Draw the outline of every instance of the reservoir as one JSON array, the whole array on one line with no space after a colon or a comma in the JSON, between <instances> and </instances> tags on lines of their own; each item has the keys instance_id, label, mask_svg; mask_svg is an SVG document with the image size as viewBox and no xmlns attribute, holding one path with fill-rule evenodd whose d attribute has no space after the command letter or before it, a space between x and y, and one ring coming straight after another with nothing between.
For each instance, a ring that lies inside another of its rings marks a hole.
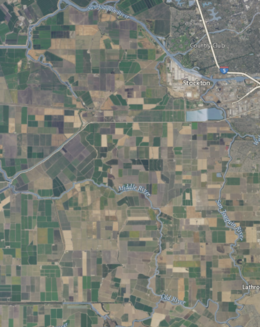
<instances>
[{"instance_id":1,"label":"reservoir","mask_svg":"<svg viewBox=\"0 0 260 327\"><path fill-rule=\"evenodd\" d=\"M223 119L223 112L220 110L216 108L208 108L204 109L201 109L193 111L190 111L186 112L186 121L189 122L201 122L206 121L219 120Z\"/></svg>"}]
</instances>

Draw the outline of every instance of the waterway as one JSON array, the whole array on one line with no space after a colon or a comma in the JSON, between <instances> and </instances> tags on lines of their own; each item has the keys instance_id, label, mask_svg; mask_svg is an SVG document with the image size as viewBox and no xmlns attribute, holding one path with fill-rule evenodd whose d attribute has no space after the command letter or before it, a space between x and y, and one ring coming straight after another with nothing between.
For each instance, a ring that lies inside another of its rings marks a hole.
<instances>
[{"instance_id":1,"label":"waterway","mask_svg":"<svg viewBox=\"0 0 260 327\"><path fill-rule=\"evenodd\" d=\"M189 69L182 66L180 62L171 54L155 35L151 33L144 23L140 22L134 17L123 14L113 6L106 4L101 5L94 1L90 5L85 8L82 8L68 0L60 0L58 4L58 9L54 12L42 18L36 23L31 25L28 29L28 39L26 47L22 46L17 46L14 48L27 48L26 54L29 60L36 62L38 62L52 70L59 79L61 83L67 86L75 97L77 97L68 81L63 81L58 73L50 64L42 62L42 57L37 60L33 59L29 54L30 49L32 49L32 33L33 29L47 19L54 16L65 9L60 7L62 3L73 7L82 12L86 12L92 10L99 10L101 9L113 12L125 18L133 20L144 28L161 48L165 51L166 55L178 64L180 68L187 72L196 76L213 82L212 89L218 81L232 81L230 80L242 81L246 78L242 77L228 77L220 79L216 79L199 74L195 69ZM0 191L3 191L11 188L14 194L22 193L25 194L31 194L38 199L50 199L54 200L60 198L66 193L70 191L77 184L89 181L98 187L108 188L116 194L120 194L123 193L103 184L96 184L93 180L89 179L79 182L74 182L72 187L58 197L42 197L33 192L25 191L16 191L14 185L11 183L21 174L30 171L47 160L64 146L64 143L52 154L41 161L35 166L14 175L13 178L9 178L0 165L0 171L9 185ZM165 296L156 294L150 285L152 280L159 272L157 259L162 250L161 244L163 224L159 217L161 213L160 208L153 207L152 202L149 197L145 195L146 198L149 202L152 209L158 212L156 216L157 221L160 223L159 250L155 257L155 270L153 275L149 278L147 288L156 296L158 296L158 301L153 309L151 316L147 318L139 320L135 319L133 322L132 327L136 321L143 321L150 318L158 307L161 301L167 301ZM239 136L242 138L247 137L251 137L255 145L258 145L260 139L252 135L248 135L242 136L234 130L228 120L226 121L230 128L235 134L228 151L229 161L225 172L223 176L224 181L220 189L217 203L221 203L221 194L226 182L226 175L228 171L229 165L232 160L231 153L231 148L235 140ZM230 326L229 321L238 318L243 307L237 302L250 292L249 291L233 302L240 306L236 311L237 316L222 322L217 320L217 313L219 309L219 304L211 299L208 299L206 306L199 299L194 306L188 309L194 309L200 302L204 307L208 307L210 301L217 305L217 309L215 313L215 321L220 324L226 324ZM231 251L229 255L234 265L238 270L241 278L247 286L248 284L242 275L240 267L236 263L232 255L239 239L239 235L235 228L227 225L225 226L232 229L237 236L235 243L230 245ZM208 91L200 97L205 102L203 103L214 105L214 109L222 112L225 120L226 114L225 110L212 101L206 102L204 98ZM93 307L92 303L86 302L80 302L74 304L86 304L90 305L97 314L104 319L108 318L108 315L103 316ZM167 300L173 305L180 305L177 301ZM75 303L67 302L63 303L72 305ZM2 48L12 48L9 46L2 46ZM214 116L220 114L215 111L214 110ZM70 141L72 139L68 139L66 143ZM206 115L210 116L208 111ZM73 137L79 133L79 130ZM180 304L186 307L185 304ZM127 190L122 192L129 192ZM136 192L143 193L136 190Z\"/></svg>"}]
</instances>

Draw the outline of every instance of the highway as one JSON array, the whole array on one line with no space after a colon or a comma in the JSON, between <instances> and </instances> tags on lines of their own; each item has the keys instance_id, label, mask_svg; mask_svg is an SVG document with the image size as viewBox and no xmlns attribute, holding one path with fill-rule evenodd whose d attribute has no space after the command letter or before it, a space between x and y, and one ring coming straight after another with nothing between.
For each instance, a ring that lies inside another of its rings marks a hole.
<instances>
[{"instance_id":1,"label":"highway","mask_svg":"<svg viewBox=\"0 0 260 327\"><path fill-rule=\"evenodd\" d=\"M217 68L219 69L220 67L218 63L216 55L211 40L207 27L202 11L199 2L199 0L196 0L197 5L200 13L201 17L205 30L210 46ZM260 85L260 82L255 79L247 74L242 72L229 72L226 74L233 75L237 75L244 76L250 79L256 83ZM233 104L240 102L243 99L256 90L260 88L259 87L255 87L244 96L237 101L233 102Z\"/></svg>"}]
</instances>

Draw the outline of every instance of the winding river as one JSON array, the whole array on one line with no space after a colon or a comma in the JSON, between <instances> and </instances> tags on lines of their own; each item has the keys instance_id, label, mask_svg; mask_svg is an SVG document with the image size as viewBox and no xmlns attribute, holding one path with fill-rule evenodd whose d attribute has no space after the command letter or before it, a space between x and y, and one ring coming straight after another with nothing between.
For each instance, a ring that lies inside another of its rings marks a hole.
<instances>
[{"instance_id":1,"label":"winding river","mask_svg":"<svg viewBox=\"0 0 260 327\"><path fill-rule=\"evenodd\" d=\"M0 48L9 48L26 49L27 58L32 61L37 62L49 68L58 78L62 84L66 85L74 96L77 97L68 81L63 81L58 73L50 64L42 62L42 55L36 60L29 55L29 52L32 48L32 32L34 28L38 26L47 19L56 15L68 6L71 6L82 12L94 10L104 10L116 13L118 15L131 20L142 26L153 39L165 52L167 57L169 57L183 70L198 77L211 81L213 85L206 93L201 96L204 103L213 105L224 113L224 121L226 117L226 113L224 109L218 106L215 102L211 101L206 102L203 97L213 88L218 81L228 81L235 80L239 82L243 81L245 77L232 77L217 79L201 75L197 70L183 67L179 61L174 57L180 53L174 54L170 53L161 41L159 37L155 36L146 26L144 23L131 16L126 15L115 8L116 2L113 2L114 6L110 5L111 1L101 5L94 1L85 8L80 7L69 0L60 0L58 4L58 9L54 12L42 18L36 23L29 26L28 31L28 38L26 46L0 46ZM31 194L38 199L58 199L75 187L76 184L82 183L89 181L98 187L103 188L108 188L116 194L123 193L103 184L96 184L93 180L88 179L78 182L74 182L72 187L64 192L58 197L42 197L33 192L25 191L16 191L15 186L11 184L18 176L31 170L43 163L56 153L61 150L63 146L82 131L81 129L59 147L50 155L39 162L34 166L26 170L17 173L10 179L0 165L0 171L3 175L8 185L0 191L3 192L10 188L14 194L22 193L25 194ZM152 202L146 194L145 197L149 202L152 209L157 211L156 219L160 224L159 250L155 257L155 261L156 267L153 275L149 278L147 287L154 295L158 296L158 301L153 309L151 316L140 320L133 320L132 327L135 322L142 321L151 318L161 301L169 301L173 305L183 305L186 309L185 303L181 303L176 298L174 301L162 295L156 294L150 285L152 280L159 272L157 258L161 253L162 249L161 245L163 224L160 219L161 209L153 206ZM226 121L230 128L235 134L234 138L230 144L228 152L229 160L223 177L224 181L219 193L219 198L217 203L221 203L221 194L226 182L226 175L228 171L229 165L232 159L231 154L231 148L237 137L251 137L255 145L259 143L260 139L254 136L249 134L242 136L233 129L229 121ZM234 302L240 307L236 311L237 316L222 322L218 321L216 316L219 309L219 304L211 299L208 299L206 306L199 299L191 309L195 308L198 303L201 303L204 307L208 307L210 301L217 305L217 309L215 313L215 321L220 324L226 324L230 326L229 321L238 318L243 307L237 303L251 291L249 291ZM231 251L229 255L235 267L237 267L241 278L247 286L249 284L242 275L240 267L236 263L232 255L239 239L239 235L235 227L230 227L226 222L226 227L233 229L234 233L238 236L234 244L230 245ZM84 305L88 304L98 315L104 319L110 318L106 315L102 315L93 307L92 303L86 302L65 302L62 304L79 305ZM252 24L254 19L259 13L256 13L251 22L243 31ZM226 29L215 33L219 33L228 30ZM220 214L224 212L219 209ZM197 42L199 43L204 37ZM239 34L243 32L235 32ZM134 191L141 193L137 190ZM127 190L122 192L128 192ZM189 49L186 53L190 51Z\"/></svg>"}]
</instances>

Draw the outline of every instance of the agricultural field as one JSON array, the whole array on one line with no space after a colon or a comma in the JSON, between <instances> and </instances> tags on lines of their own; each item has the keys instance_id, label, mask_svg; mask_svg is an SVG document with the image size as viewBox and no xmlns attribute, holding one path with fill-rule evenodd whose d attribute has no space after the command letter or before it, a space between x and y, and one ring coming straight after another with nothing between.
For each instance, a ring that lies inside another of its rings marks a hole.
<instances>
[{"instance_id":1,"label":"agricultural field","mask_svg":"<svg viewBox=\"0 0 260 327\"><path fill-rule=\"evenodd\" d=\"M173 99L168 93L167 86L158 86L160 72L156 67L163 58L164 54L151 40L148 34L135 23L125 20L115 20L115 16L107 13L94 11L82 14L71 7L47 21L34 30L33 45L30 55L36 59L40 54L44 54L45 58L61 76L64 81L68 80L79 99L75 99L67 88L50 69L37 62L28 62L24 50L11 49L5 50L0 50L0 64L3 75L0 79L1 84L0 101L0 131L2 135L0 142L0 159L3 167L10 178L20 171L28 169L51 154L64 142L81 128L83 123L97 120L105 121L162 122L184 121L186 107L188 108L192 102L181 99ZM72 182L75 174L70 172L61 184ZM30 181L23 174L17 186L26 184ZM90 175L85 168L85 172L75 179L80 181ZM84 106L94 111L85 111ZM70 49L72 44L76 50ZM82 166L85 158L81 158Z\"/></svg>"},{"instance_id":2,"label":"agricultural field","mask_svg":"<svg viewBox=\"0 0 260 327\"><path fill-rule=\"evenodd\" d=\"M62 326L63 322L70 326L86 326L86 322L89 327L96 327L103 326L103 319L97 315L95 311L91 309L90 305L82 306L81 309L73 309L68 305L62 306L61 304L51 305L35 304L37 305L17 305L11 306L3 305L1 306L2 324L8 324L18 325L22 321L27 326L37 326L35 325L44 326ZM30 276L28 280L32 280L33 281L36 277ZM17 281L22 277L15 277ZM30 286L34 287L36 285L34 283ZM13 285L16 286L20 286L19 284Z\"/></svg>"},{"instance_id":3,"label":"agricultural field","mask_svg":"<svg viewBox=\"0 0 260 327\"><path fill-rule=\"evenodd\" d=\"M259 275L259 241L260 237L259 216L259 210L258 191L260 180L258 160L260 154L258 147L254 146L250 139L246 139L237 138L231 152L232 158L227 176L227 184L222 193L221 199L223 207L226 209L228 215L237 221L239 221L244 230L244 238L243 246L236 249L236 256L237 260L241 259L243 277L251 279L253 285L258 285Z\"/></svg>"},{"instance_id":4,"label":"agricultural field","mask_svg":"<svg viewBox=\"0 0 260 327\"><path fill-rule=\"evenodd\" d=\"M71 7L49 19L33 31L33 49L28 53L36 60L43 54L45 62L50 63L64 81L68 81L76 95L81 99L84 106L95 111L100 110L97 121L185 121L185 105L178 106L178 102L186 102L185 98L174 100L168 93L167 87L160 85L160 63L163 59L165 54L154 42L146 31L134 22L127 20L116 20L116 16L103 12L93 11L85 13L81 13ZM82 116L89 122L91 118L89 112L84 112Z\"/></svg>"},{"instance_id":5,"label":"agricultural field","mask_svg":"<svg viewBox=\"0 0 260 327\"><path fill-rule=\"evenodd\" d=\"M1 133L0 146L0 158L2 166L10 177L21 171L31 167L52 153L74 133L78 131L81 124L77 111L60 109L44 108L39 108L36 112L35 107L5 106L0 106L0 112L3 120L0 126Z\"/></svg>"},{"instance_id":6,"label":"agricultural field","mask_svg":"<svg viewBox=\"0 0 260 327\"><path fill-rule=\"evenodd\" d=\"M53 152L59 146L80 129L82 122L79 111L83 108L81 102L76 100L68 90L66 86L61 83L55 74L38 63L28 62L25 54L25 50L1 49L0 54L1 77L0 78L1 89L0 94L0 159L3 167L6 171L8 176L12 176L17 172L29 168Z\"/></svg>"},{"instance_id":7,"label":"agricultural field","mask_svg":"<svg viewBox=\"0 0 260 327\"><path fill-rule=\"evenodd\" d=\"M78 135L69 142L58 152L49 159L31 171L22 174L14 180L13 184L17 190L32 190L40 195L45 194L58 196L67 189L71 188L73 182L91 178L98 183L105 183L110 186L118 187L129 182L139 184L145 184L147 189L151 194L155 205L163 205L183 192L183 182L188 188L191 181L191 171L196 171L200 161L195 157L201 151L201 160L203 156L203 148L212 142L221 145L226 157L226 144L229 144L232 133L222 133L216 136L207 133L207 127L204 135L199 137L203 142L197 142L196 129L197 125L177 123L157 123L114 123L90 124ZM202 185L207 185L207 176L204 175L205 183ZM56 182L60 185L55 192ZM182 182L182 170L185 177ZM215 197L219 193L216 189ZM181 157L185 154L185 160ZM171 160L176 157L175 162ZM216 181L221 182L222 178ZM193 152L190 150L195 147ZM189 173L189 177L185 176Z\"/></svg>"},{"instance_id":8,"label":"agricultural field","mask_svg":"<svg viewBox=\"0 0 260 327\"><path fill-rule=\"evenodd\" d=\"M36 304L34 305L15 305L11 306L3 305L1 308L4 313L2 320L3 324L19 324L21 318L26 326L36 325L37 324L41 326L60 326L64 324L75 327L79 326L98 327L102 326L106 327L110 326L115 327L115 320L106 317L105 322L93 309L90 305L84 305L72 306L68 304L63 305L59 304ZM155 311L153 318L134 324L135 327L139 326L148 327L160 322L163 325L167 324L167 326L174 327L180 324L193 327L203 327L206 321L208 327L213 327L220 326L214 320L214 316L215 306L211 303L208 309L202 308L200 305L198 309L191 310L183 308L180 306L175 306L170 309L166 303L161 303ZM121 309L122 304L114 304L108 303L104 304L102 309L100 304L93 304L94 309L100 310L104 315L108 312L113 313L118 321L117 315L120 317L121 326L129 326L130 313L125 313L121 316L117 307ZM34 277L29 277L33 280Z\"/></svg>"},{"instance_id":9,"label":"agricultural field","mask_svg":"<svg viewBox=\"0 0 260 327\"><path fill-rule=\"evenodd\" d=\"M37 60L40 55L44 55L45 61L50 63L60 75L63 80L68 80L74 91L82 100L86 107L100 109L106 112L107 117L111 116L111 111L128 112L139 110L149 110L154 108L162 102L166 91L161 87L152 98L153 89L158 89L159 77L156 68L158 61L163 54L162 50L156 46L147 33L134 22L127 20L115 20L115 16L95 11L81 13L73 8L69 8L35 29L33 33L33 49L28 53Z\"/></svg>"},{"instance_id":10,"label":"agricultural field","mask_svg":"<svg viewBox=\"0 0 260 327\"><path fill-rule=\"evenodd\" d=\"M225 121L211 122L185 122L187 111L210 106L202 103L201 97L208 87L184 88L181 76L188 77L165 53L144 29L137 23L103 10L95 10L83 13L70 6L33 28L32 47L29 61L24 49L0 49L0 161L3 172L0 176L0 305L0 325L11 327L26 326L101 327L129 326L138 327L217 327L216 319L222 321L237 317L238 299L246 292L238 264L245 279L254 285L259 282L260 261L259 250L260 239L258 197L260 179L258 161L260 153L250 140L237 138L229 153L235 133ZM124 0L117 4L118 8L144 22L154 34L167 37L166 44L173 52L186 51L191 43L204 35L200 21L193 30L184 22L199 18L194 6L182 10L159 0ZM24 25L19 29L10 11L17 7L13 4L8 7L11 23L2 15L4 7L0 5L0 42L12 45L24 44ZM22 0L21 8L33 22L56 10L58 1ZM237 236L225 223L216 203L219 199L232 222L241 227L245 239L237 240ZM180 58L184 66L191 67L196 63L196 50ZM250 298L249 311L242 311L241 326L255 309ZM129 184L146 191L122 191L122 187ZM166 301L164 295L176 298L176 306ZM86 6L89 2L77 1L78 6ZM181 307L177 301L185 301ZM222 190L225 174L226 182Z\"/></svg>"},{"instance_id":11,"label":"agricultural field","mask_svg":"<svg viewBox=\"0 0 260 327\"><path fill-rule=\"evenodd\" d=\"M122 12L135 16L140 21L144 22L150 31L156 35L161 36L168 36L170 29L171 21L171 16L169 8L163 1L157 0L153 0L153 2L145 0L142 0L138 2L126 0L119 2L118 7ZM132 6L132 2L136 2L133 4Z\"/></svg>"},{"instance_id":12,"label":"agricultural field","mask_svg":"<svg viewBox=\"0 0 260 327\"><path fill-rule=\"evenodd\" d=\"M27 40L27 28L29 23L28 19L25 18L23 14L18 8L17 4L15 5L11 2L1 2L0 9L0 44L13 45L25 45Z\"/></svg>"},{"instance_id":13,"label":"agricultural field","mask_svg":"<svg viewBox=\"0 0 260 327\"><path fill-rule=\"evenodd\" d=\"M0 257L1 267L5 267L6 276L1 283L0 301L12 301L49 302L59 303L65 301L100 303L128 303L124 309L129 316L130 323L135 317L144 318L151 313L158 299L146 287L149 277L153 275L154 259L154 253L158 247L159 234L156 213L150 207L149 201L140 194L132 193L117 195L109 189L99 188L91 183L82 183L57 201L45 200L38 200L30 195L20 195L14 196L9 193L1 193L1 205L2 210L0 221L1 235ZM62 318L62 312L57 312L55 317L51 313L52 318ZM140 260L136 260L137 255Z\"/></svg>"},{"instance_id":14,"label":"agricultural field","mask_svg":"<svg viewBox=\"0 0 260 327\"><path fill-rule=\"evenodd\" d=\"M234 316L236 307L233 302L243 294L241 277L229 257L230 246L236 239L234 232L225 227L222 216L218 213L216 203L228 160L227 150L234 135L224 122L215 127L214 123L159 123L155 124L147 123L93 123L88 126L59 152L40 166L25 174L20 175L13 183L18 191L30 190L44 197L59 196L59 200L38 200L32 195L13 195L7 191L3 193L1 200L3 224L11 220L10 229L4 233L3 256L10 256L22 264L23 270L30 266L30 271L41 280L40 288L33 287L26 295L28 300L41 301L90 301L94 303L110 303L108 309L111 318L119 322L124 321L126 326L131 325L134 318L141 319L150 315L160 294L168 294L186 302L188 306L193 306L199 298L205 305L209 297L221 304L216 318L222 321ZM130 192L117 195L110 189L100 188L90 182L83 182L72 187L74 181L81 181L86 178L110 186L117 192L120 185L132 183L142 186L148 190L153 205L161 209L160 224L156 220L157 211L152 210L147 199L141 194ZM159 229L162 222L162 252L158 259L159 274L151 279L150 285L158 296L154 296L147 288L148 280L155 268L154 255L158 252ZM249 263L245 262L243 270L250 281L257 277L251 271L258 271L258 264L248 255ZM242 227L247 233L251 233L240 219L230 214L230 218ZM240 185L238 179L228 176L226 190L231 185ZM187 320L199 327L200 313ZM158 319L162 321L165 317L159 315ZM211 317L210 311L206 313L207 317ZM144 259L136 261L137 256ZM243 254L238 252L238 259ZM176 321L182 321L180 316ZM65 190L70 191L62 195Z\"/></svg>"},{"instance_id":15,"label":"agricultural field","mask_svg":"<svg viewBox=\"0 0 260 327\"><path fill-rule=\"evenodd\" d=\"M260 317L259 308L259 302L260 294L257 290L252 290L251 292L251 296L244 299L239 302L244 306L242 310L241 311L241 316L236 319L236 323L234 322L232 323L232 327L238 324L241 325L248 323L253 324L257 323Z\"/></svg>"},{"instance_id":16,"label":"agricultural field","mask_svg":"<svg viewBox=\"0 0 260 327\"><path fill-rule=\"evenodd\" d=\"M118 9L125 13L130 14L135 16L147 11L152 8L156 6L158 10L158 5L164 2L161 0L122 0L124 1L120 1L118 5Z\"/></svg>"}]
</instances>

